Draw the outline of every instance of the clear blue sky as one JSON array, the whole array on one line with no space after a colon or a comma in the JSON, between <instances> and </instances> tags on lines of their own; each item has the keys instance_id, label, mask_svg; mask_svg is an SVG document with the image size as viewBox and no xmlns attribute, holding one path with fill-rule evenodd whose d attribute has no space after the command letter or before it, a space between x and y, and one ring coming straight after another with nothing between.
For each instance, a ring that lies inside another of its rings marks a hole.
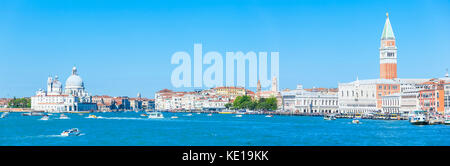
<instances>
[{"instance_id":1,"label":"clear blue sky","mask_svg":"<svg viewBox=\"0 0 450 166\"><path fill-rule=\"evenodd\" d=\"M379 47L381 34L385 20L385 13L389 12L391 22L397 39L398 53L398 76L402 78L419 78L442 77L450 66L450 1L378 0L340 1L243 1L239 0L209 1L181 1L163 0L159 1L69 0L10 0L0 2L0 97L31 96L40 88L45 88L48 75L59 75L63 83L70 74L73 65L78 66L78 72L83 79L90 94L104 94L116 96L134 96L140 91L144 97L154 97L154 92L163 88L175 89L170 84L171 71L177 66L169 64L172 54L177 51L187 51L193 56L193 43L203 43L203 52L218 51L224 55L226 51L280 51L280 88L293 88L300 83L307 87L337 87L338 82L353 81L358 75L360 79L379 78Z\"/></svg>"}]
</instances>

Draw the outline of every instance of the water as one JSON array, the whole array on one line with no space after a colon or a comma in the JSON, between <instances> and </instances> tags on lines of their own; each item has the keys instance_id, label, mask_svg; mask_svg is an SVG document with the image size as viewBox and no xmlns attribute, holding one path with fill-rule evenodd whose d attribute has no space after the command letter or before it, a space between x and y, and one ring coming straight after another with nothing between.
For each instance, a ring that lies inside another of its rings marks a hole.
<instances>
[{"instance_id":1,"label":"water","mask_svg":"<svg viewBox=\"0 0 450 166\"><path fill-rule=\"evenodd\" d=\"M178 145L182 146L197 145L239 145L253 145L257 146L274 145L288 146L297 145L332 145L433 145L450 145L450 126L439 125L427 126L417 126L411 125L406 121L362 120L362 124L351 124L351 119L339 119L332 121L326 121L319 117L285 116L275 116L269 119L263 115L243 115L243 117L235 117L231 114L214 114L210 117L205 114L192 114L192 116L184 116L188 113L164 113L165 119L148 119L139 115L142 113L128 112L120 113L93 113L104 118L98 119L87 119L88 114L66 114L71 118L66 120L59 120L59 114L53 114L48 121L39 120L41 116L22 116L18 113L11 113L5 118L0 120L0 145L47 145L51 146L94 145L100 146L105 145L150 145L154 146L165 145ZM81 136L64 137L59 135L62 131L71 128L78 128L83 132ZM178 119L171 119L170 116L178 116Z\"/></svg>"}]
</instances>

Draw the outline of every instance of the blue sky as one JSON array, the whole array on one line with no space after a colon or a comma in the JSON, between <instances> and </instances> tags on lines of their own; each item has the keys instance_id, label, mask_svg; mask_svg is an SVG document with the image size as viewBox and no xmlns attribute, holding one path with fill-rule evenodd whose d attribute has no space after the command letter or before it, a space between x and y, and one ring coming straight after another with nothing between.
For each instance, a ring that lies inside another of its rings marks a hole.
<instances>
[{"instance_id":1,"label":"blue sky","mask_svg":"<svg viewBox=\"0 0 450 166\"><path fill-rule=\"evenodd\" d=\"M174 89L170 82L171 72L177 66L170 64L171 55L177 51L186 51L193 56L193 43L203 43L203 52L217 51L224 56L226 51L280 51L280 88L295 88L296 84L302 84L306 87L337 87L338 82L346 82L354 80L357 76L361 79L379 78L379 43L387 12L388 12L397 39L398 53L398 76L402 78L419 78L442 77L450 66L450 1L430 1L426 0L390 1L379 0L375 1L243 1L236 0L214 1L180 1L166 0L156 1L78 0L74 1L48 0L11 0L0 2L0 97L32 96L37 89L45 87L47 76L57 74L63 82L70 75L72 66L76 65L90 94L104 94L116 96L134 96L140 91L144 97L154 97L154 92L164 88Z\"/></svg>"}]
</instances>

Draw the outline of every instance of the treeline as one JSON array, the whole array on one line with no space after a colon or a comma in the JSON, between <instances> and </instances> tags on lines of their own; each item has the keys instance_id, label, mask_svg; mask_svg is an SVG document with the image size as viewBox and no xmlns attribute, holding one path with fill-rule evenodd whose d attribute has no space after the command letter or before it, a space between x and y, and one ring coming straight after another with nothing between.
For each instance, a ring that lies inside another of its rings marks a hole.
<instances>
[{"instance_id":1,"label":"treeline","mask_svg":"<svg viewBox=\"0 0 450 166\"><path fill-rule=\"evenodd\" d=\"M29 98L13 98L13 99L9 101L8 106L10 108L31 108L31 99Z\"/></svg>"},{"instance_id":2,"label":"treeline","mask_svg":"<svg viewBox=\"0 0 450 166\"><path fill-rule=\"evenodd\" d=\"M256 110L269 111L273 111L277 109L277 100L275 97L265 98L261 98L258 100L251 100L253 99L249 96L245 95L245 96L237 96L233 103L229 103L225 104L225 107L228 109L243 109Z\"/></svg>"}]
</instances>

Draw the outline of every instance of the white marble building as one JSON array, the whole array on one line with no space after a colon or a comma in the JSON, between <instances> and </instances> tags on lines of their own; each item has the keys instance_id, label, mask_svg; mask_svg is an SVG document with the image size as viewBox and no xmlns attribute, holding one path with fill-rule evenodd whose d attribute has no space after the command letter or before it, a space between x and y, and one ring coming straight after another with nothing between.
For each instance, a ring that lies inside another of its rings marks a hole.
<instances>
[{"instance_id":1,"label":"white marble building","mask_svg":"<svg viewBox=\"0 0 450 166\"><path fill-rule=\"evenodd\" d=\"M294 90L290 90L290 92L286 92L282 93L283 97L283 106L286 111L292 111L297 113L310 114L324 114L337 113L339 112L338 107L338 98L336 92L322 92L308 91L304 89L302 85L297 85L297 88Z\"/></svg>"},{"instance_id":2,"label":"white marble building","mask_svg":"<svg viewBox=\"0 0 450 166\"><path fill-rule=\"evenodd\" d=\"M80 111L90 111L97 110L97 105L94 103L92 103L92 97L85 90L84 84L80 76L78 76L76 67L73 67L72 71L72 75L67 79L65 83L65 88L63 92L61 81L60 83L58 76L55 76L55 78L49 77L47 81L47 91L41 89L35 93L37 94L31 97L31 109L36 111L57 112Z\"/></svg>"}]
</instances>

